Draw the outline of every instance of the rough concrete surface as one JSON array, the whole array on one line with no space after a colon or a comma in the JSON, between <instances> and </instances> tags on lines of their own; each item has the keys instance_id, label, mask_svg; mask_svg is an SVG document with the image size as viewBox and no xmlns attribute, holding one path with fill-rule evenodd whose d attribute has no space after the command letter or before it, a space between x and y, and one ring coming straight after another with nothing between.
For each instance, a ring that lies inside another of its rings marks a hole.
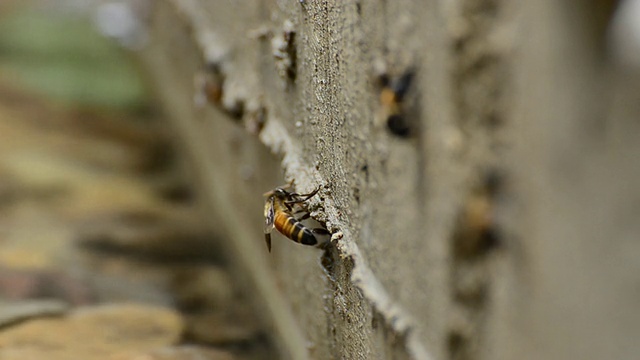
<instances>
[{"instance_id":1,"label":"rough concrete surface","mask_svg":"<svg viewBox=\"0 0 640 360\"><path fill-rule=\"evenodd\" d=\"M585 115L608 117L601 97L604 66L593 54L603 48L585 34L604 33L600 22L590 22L596 10L574 1L562 5L549 1L531 3L494 0L424 1L226 1L168 0L151 4L146 13L150 42L141 56L158 95L172 117L177 139L190 157L205 209L229 238L227 249L272 331L283 358L344 359L448 359L603 358L638 350L621 332L638 333L636 326L626 328L603 314L612 310L604 274L614 275L600 254L622 229L613 225L615 212L633 211L633 200L603 202L589 195L606 187L619 199L632 194L629 182L638 172L625 172L620 186L606 186L602 164L617 172L624 164L607 161L611 145L580 136ZM321 186L320 194L308 201L312 215L334 234L325 252L298 245L275 235L272 254L268 254L262 240L262 193L291 180L300 194ZM404 122L388 122L390 110L380 100L382 73L394 82L411 72L414 77L399 107ZM632 292L618 287L623 304L616 316L633 313ZM638 248L627 240L611 243L626 248L624 265L629 271ZM597 323L607 330L602 336L619 340L594 352ZM573 306L594 289L599 289L588 305ZM630 142L621 141L614 152L634 149ZM623 234L637 234L638 230L627 224Z\"/></svg>"}]
</instances>

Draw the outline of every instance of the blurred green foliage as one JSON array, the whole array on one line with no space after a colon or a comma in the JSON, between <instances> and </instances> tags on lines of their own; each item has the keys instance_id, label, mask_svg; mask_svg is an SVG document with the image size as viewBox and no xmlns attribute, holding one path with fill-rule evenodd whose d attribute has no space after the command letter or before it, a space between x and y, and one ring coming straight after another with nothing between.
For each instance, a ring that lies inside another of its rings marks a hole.
<instances>
[{"instance_id":1,"label":"blurred green foliage","mask_svg":"<svg viewBox=\"0 0 640 360\"><path fill-rule=\"evenodd\" d=\"M141 77L123 49L97 32L88 19L61 13L53 13L35 9L23 9L4 14L0 18L0 76L9 77L5 80L14 81L61 101L78 105L117 108L125 110L141 110L147 105L147 95Z\"/></svg>"}]
</instances>

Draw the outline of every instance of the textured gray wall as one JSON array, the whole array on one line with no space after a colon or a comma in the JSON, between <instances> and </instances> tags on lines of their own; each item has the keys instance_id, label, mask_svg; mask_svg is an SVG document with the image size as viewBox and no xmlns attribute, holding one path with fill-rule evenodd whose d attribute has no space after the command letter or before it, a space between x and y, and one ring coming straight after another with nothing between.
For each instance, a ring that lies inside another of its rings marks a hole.
<instances>
[{"instance_id":1,"label":"textured gray wall","mask_svg":"<svg viewBox=\"0 0 640 360\"><path fill-rule=\"evenodd\" d=\"M142 57L185 150L189 155L214 227L228 236L227 248L244 283L254 294L284 358L347 359L397 358L478 359L624 358L638 349L629 336L638 334L637 308L625 281L637 281L638 227L631 214L637 214L638 162L621 155L638 148L626 129L634 124L623 100L613 107L605 95L605 64L597 55L603 44L593 40L602 34L601 10L577 2L476 0L442 1L206 1L168 0L154 3L148 18L151 40ZM327 252L297 245L275 234L272 254L266 253L262 232L262 192L293 179L299 193L324 186L311 203L312 214L334 232L333 245ZM383 68L394 78L411 69L417 74L403 106L412 132L407 138L389 132L379 101L378 75ZM202 105L198 88L204 74L224 90L220 102Z\"/></svg>"}]
</instances>

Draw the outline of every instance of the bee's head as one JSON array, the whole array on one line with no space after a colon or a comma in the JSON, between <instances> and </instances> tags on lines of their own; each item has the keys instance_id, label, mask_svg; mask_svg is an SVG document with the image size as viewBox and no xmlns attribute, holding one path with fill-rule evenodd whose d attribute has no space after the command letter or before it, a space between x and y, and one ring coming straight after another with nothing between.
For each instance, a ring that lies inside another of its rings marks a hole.
<instances>
[{"instance_id":1,"label":"bee's head","mask_svg":"<svg viewBox=\"0 0 640 360\"><path fill-rule=\"evenodd\" d=\"M282 188L277 188L273 190L273 195L274 195L279 198L283 199L288 197L289 196L289 192L288 192Z\"/></svg>"},{"instance_id":2,"label":"bee's head","mask_svg":"<svg viewBox=\"0 0 640 360\"><path fill-rule=\"evenodd\" d=\"M280 187L279 187L264 194L262 195L269 198L270 197L274 197L282 199L287 199L290 195L290 193L284 189Z\"/></svg>"}]
</instances>

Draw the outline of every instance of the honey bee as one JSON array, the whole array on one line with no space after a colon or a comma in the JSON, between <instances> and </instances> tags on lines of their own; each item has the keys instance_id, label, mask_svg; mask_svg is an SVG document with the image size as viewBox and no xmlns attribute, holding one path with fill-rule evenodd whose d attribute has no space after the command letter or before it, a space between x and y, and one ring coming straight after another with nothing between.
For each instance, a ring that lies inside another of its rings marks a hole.
<instances>
[{"instance_id":1,"label":"honey bee","mask_svg":"<svg viewBox=\"0 0 640 360\"><path fill-rule=\"evenodd\" d=\"M409 70L398 78L392 79L386 74L380 75L380 83L382 86L380 93L380 100L383 110L383 117L390 132L401 137L408 137L412 133L411 125L405 114L404 107L404 98L411 85L414 74L413 70Z\"/></svg>"},{"instance_id":2,"label":"honey bee","mask_svg":"<svg viewBox=\"0 0 640 360\"><path fill-rule=\"evenodd\" d=\"M316 195L320 189L320 186L310 193L306 194L299 194L287 191L291 184L276 188L264 194L267 198L264 209L265 223L264 233L268 250L271 251L271 233L274 227L282 234L293 241L306 245L316 246L320 244L316 235L328 235L329 233L326 229L320 228L311 229L302 224L302 221L310 217L304 206L304 202ZM295 216L302 213L300 217Z\"/></svg>"},{"instance_id":3,"label":"honey bee","mask_svg":"<svg viewBox=\"0 0 640 360\"><path fill-rule=\"evenodd\" d=\"M465 202L461 212L457 230L454 240L454 254L461 258L470 258L474 256L482 255L501 246L501 230L497 222L496 207L497 198L503 184L503 175L496 170L491 169L483 177L482 182L476 186L468 196Z\"/></svg>"}]
</instances>

